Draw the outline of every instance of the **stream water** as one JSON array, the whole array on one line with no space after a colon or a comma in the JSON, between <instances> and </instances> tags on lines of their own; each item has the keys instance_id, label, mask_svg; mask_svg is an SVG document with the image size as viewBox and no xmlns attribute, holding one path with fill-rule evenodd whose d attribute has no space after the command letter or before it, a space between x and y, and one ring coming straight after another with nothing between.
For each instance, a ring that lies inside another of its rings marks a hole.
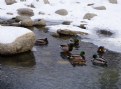
<instances>
[{"instance_id":1,"label":"stream water","mask_svg":"<svg viewBox=\"0 0 121 89\"><path fill-rule=\"evenodd\" d=\"M43 29L33 28L33 30L38 38L43 38L47 37L49 42L49 44L45 46L35 46L37 50L38 51L29 52L13 56L3 57L5 56L0 56L0 89L120 89L121 85L121 54L109 51L108 50L104 56L108 62L108 67L104 67L92 65L91 61L92 57L92 56L95 52L96 54L97 46L87 42L80 42L80 46L79 50L73 50L72 53L80 53L83 49L86 53L87 66L81 66L73 67L68 61L68 60L62 58L60 52L61 54L61 50L59 47L60 44L63 44L68 43L70 38L64 38L66 37L61 38L57 38L52 36L44 30Z\"/></svg>"}]
</instances>

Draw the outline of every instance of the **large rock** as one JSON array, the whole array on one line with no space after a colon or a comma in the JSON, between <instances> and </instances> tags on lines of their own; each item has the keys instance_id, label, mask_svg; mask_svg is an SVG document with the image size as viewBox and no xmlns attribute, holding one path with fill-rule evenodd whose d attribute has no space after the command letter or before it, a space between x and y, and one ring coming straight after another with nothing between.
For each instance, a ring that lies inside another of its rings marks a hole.
<instances>
[{"instance_id":1,"label":"large rock","mask_svg":"<svg viewBox=\"0 0 121 89\"><path fill-rule=\"evenodd\" d=\"M97 7L93 7L94 9L99 10L106 10L106 7L104 6L99 6Z\"/></svg>"},{"instance_id":2,"label":"large rock","mask_svg":"<svg viewBox=\"0 0 121 89\"><path fill-rule=\"evenodd\" d=\"M13 23L15 23L15 19L8 19L6 20L4 19L0 21L0 24L9 26Z\"/></svg>"},{"instance_id":3,"label":"large rock","mask_svg":"<svg viewBox=\"0 0 121 89\"><path fill-rule=\"evenodd\" d=\"M82 23L82 25L81 23L79 27L83 29L84 29L88 28L85 26L88 24Z\"/></svg>"},{"instance_id":4,"label":"large rock","mask_svg":"<svg viewBox=\"0 0 121 89\"><path fill-rule=\"evenodd\" d=\"M4 27L6 28L2 27L2 29L0 26L0 33L2 36L2 38L0 38L0 54L7 55L15 54L25 52L31 50L34 45L35 41L35 34L31 31L25 28L15 27ZM14 33L19 34L17 37L13 36L12 35L16 34ZM10 41L10 38L11 40L12 38L16 40ZM5 34L9 33L9 35L7 35ZM2 42L3 40L4 38L4 42ZM9 37L12 36L11 38ZM7 41L9 40L10 42ZM2 35L3 33L4 35Z\"/></svg>"},{"instance_id":5,"label":"large rock","mask_svg":"<svg viewBox=\"0 0 121 89\"><path fill-rule=\"evenodd\" d=\"M96 14L92 13L88 13L84 15L83 19L86 19L91 20L93 17L98 16Z\"/></svg>"},{"instance_id":6,"label":"large rock","mask_svg":"<svg viewBox=\"0 0 121 89\"><path fill-rule=\"evenodd\" d=\"M46 21L42 19L39 19L34 21L34 26L46 26Z\"/></svg>"},{"instance_id":7,"label":"large rock","mask_svg":"<svg viewBox=\"0 0 121 89\"><path fill-rule=\"evenodd\" d=\"M109 0L109 2L113 4L117 4L117 0Z\"/></svg>"},{"instance_id":8,"label":"large rock","mask_svg":"<svg viewBox=\"0 0 121 89\"><path fill-rule=\"evenodd\" d=\"M16 1L14 0L5 0L6 4L9 5L16 3Z\"/></svg>"},{"instance_id":9,"label":"large rock","mask_svg":"<svg viewBox=\"0 0 121 89\"><path fill-rule=\"evenodd\" d=\"M55 11L55 13L60 15L64 16L68 14L67 10L63 9L62 9Z\"/></svg>"},{"instance_id":10,"label":"large rock","mask_svg":"<svg viewBox=\"0 0 121 89\"><path fill-rule=\"evenodd\" d=\"M47 0L43 0L44 2L44 4L49 4L51 3Z\"/></svg>"},{"instance_id":11,"label":"large rock","mask_svg":"<svg viewBox=\"0 0 121 89\"><path fill-rule=\"evenodd\" d=\"M16 16L16 18L15 18L17 22L22 22L20 23L21 25L22 26L33 26L34 23L33 22L30 17L26 16Z\"/></svg>"},{"instance_id":12,"label":"large rock","mask_svg":"<svg viewBox=\"0 0 121 89\"><path fill-rule=\"evenodd\" d=\"M71 23L71 21L63 21L62 24L66 25L70 25Z\"/></svg>"},{"instance_id":13,"label":"large rock","mask_svg":"<svg viewBox=\"0 0 121 89\"><path fill-rule=\"evenodd\" d=\"M29 27L33 26L33 21L30 19L26 19L21 21L21 26Z\"/></svg>"},{"instance_id":14,"label":"large rock","mask_svg":"<svg viewBox=\"0 0 121 89\"><path fill-rule=\"evenodd\" d=\"M28 8L21 8L17 10L19 15L24 16L33 16L34 14L33 10Z\"/></svg>"},{"instance_id":15,"label":"large rock","mask_svg":"<svg viewBox=\"0 0 121 89\"><path fill-rule=\"evenodd\" d=\"M57 32L60 36L64 36L62 35L69 36L74 36L78 34L82 35L86 35L89 34L84 32L78 31L72 31L68 29L58 29Z\"/></svg>"},{"instance_id":16,"label":"large rock","mask_svg":"<svg viewBox=\"0 0 121 89\"><path fill-rule=\"evenodd\" d=\"M22 21L26 19L32 19L30 17L26 16L16 16L15 19L17 22Z\"/></svg>"}]
</instances>

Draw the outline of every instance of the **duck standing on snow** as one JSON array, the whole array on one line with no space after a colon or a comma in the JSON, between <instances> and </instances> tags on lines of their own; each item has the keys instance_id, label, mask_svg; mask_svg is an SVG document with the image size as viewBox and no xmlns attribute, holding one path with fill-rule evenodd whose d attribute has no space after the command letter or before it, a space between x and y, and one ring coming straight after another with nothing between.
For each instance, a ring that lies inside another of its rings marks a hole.
<instances>
[{"instance_id":1,"label":"duck standing on snow","mask_svg":"<svg viewBox=\"0 0 121 89\"><path fill-rule=\"evenodd\" d=\"M105 46L100 46L97 51L98 54L100 58L103 56L106 51L107 50L103 47Z\"/></svg>"},{"instance_id":2,"label":"duck standing on snow","mask_svg":"<svg viewBox=\"0 0 121 89\"><path fill-rule=\"evenodd\" d=\"M47 45L48 43L48 39L46 38L42 39L37 39L35 43L35 45Z\"/></svg>"}]
</instances>

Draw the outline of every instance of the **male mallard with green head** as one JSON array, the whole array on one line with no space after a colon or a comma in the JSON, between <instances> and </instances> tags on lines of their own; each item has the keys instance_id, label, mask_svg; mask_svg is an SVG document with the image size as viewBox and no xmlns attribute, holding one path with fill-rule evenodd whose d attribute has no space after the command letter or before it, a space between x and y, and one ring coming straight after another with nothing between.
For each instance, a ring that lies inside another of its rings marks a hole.
<instances>
[{"instance_id":1,"label":"male mallard with green head","mask_svg":"<svg viewBox=\"0 0 121 89\"><path fill-rule=\"evenodd\" d=\"M80 54L80 55L85 61L85 52L83 51L81 51Z\"/></svg>"}]
</instances>

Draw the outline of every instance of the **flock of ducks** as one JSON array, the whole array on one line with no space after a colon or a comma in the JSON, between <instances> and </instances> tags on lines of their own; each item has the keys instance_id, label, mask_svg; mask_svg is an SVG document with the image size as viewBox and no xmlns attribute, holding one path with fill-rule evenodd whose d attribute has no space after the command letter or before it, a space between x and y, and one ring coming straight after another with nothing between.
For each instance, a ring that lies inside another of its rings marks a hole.
<instances>
[{"instance_id":1,"label":"flock of ducks","mask_svg":"<svg viewBox=\"0 0 121 89\"><path fill-rule=\"evenodd\" d=\"M72 43L61 45L60 46L61 50L62 49L64 57L65 55L66 57L74 67L78 65L86 65L85 54L85 52L83 51L80 52L80 54L72 54L71 51L75 48L77 48L78 50L79 46L79 39L75 38L75 39L69 41ZM105 46L100 46L99 48L98 46L97 54L95 54L93 55L93 59L91 61L93 65L96 65L107 66L107 62L103 57L103 56L106 51L107 50L103 47ZM35 45L47 45L48 43L48 39L46 38L42 39L37 39L35 43Z\"/></svg>"}]
</instances>

